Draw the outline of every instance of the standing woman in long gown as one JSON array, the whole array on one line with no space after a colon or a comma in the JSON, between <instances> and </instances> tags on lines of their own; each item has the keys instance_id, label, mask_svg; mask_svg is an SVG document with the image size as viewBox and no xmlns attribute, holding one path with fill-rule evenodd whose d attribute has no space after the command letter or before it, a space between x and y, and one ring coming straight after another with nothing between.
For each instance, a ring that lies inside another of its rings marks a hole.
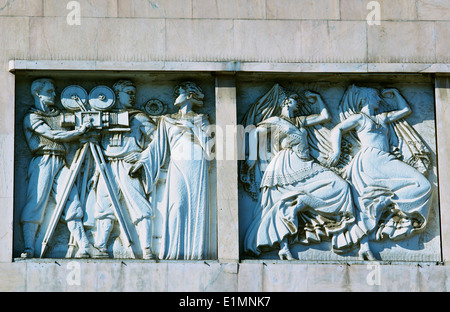
<instances>
[{"instance_id":1,"label":"standing woman in long gown","mask_svg":"<svg viewBox=\"0 0 450 312\"><path fill-rule=\"evenodd\" d=\"M209 182L209 160L211 156L211 142L207 133L209 124L208 115L198 114L192 110L193 106L202 107L204 95L199 87L191 82L181 83L176 89L174 105L180 109L177 113L160 117L157 134L151 144L143 153L139 162L144 165L145 178L147 187L151 188L158 179L160 169L168 159L168 169L166 183L163 198L163 218L162 239L159 254L159 259L195 260L206 259L208 251L210 230L209 225L209 195L210 191Z\"/></svg>"}]
</instances>

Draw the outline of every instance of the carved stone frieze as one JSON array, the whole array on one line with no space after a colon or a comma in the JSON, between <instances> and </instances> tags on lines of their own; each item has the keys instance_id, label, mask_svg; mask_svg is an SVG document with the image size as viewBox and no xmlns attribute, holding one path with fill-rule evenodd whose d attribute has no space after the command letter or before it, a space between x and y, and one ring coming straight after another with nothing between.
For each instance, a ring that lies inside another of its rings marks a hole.
<instances>
[{"instance_id":1,"label":"carved stone frieze","mask_svg":"<svg viewBox=\"0 0 450 312\"><path fill-rule=\"evenodd\" d=\"M173 105L177 112L164 115L166 108L161 100L147 100L142 110L136 108L136 86L132 81L125 79L116 81L111 88L105 85L97 85L88 92L80 85L69 85L61 92L60 107L56 108L56 86L52 79L35 79L31 85L31 92L34 99L34 106L26 115L23 122L24 133L32 158L28 167L25 205L20 210L20 222L24 248L21 254L21 258L45 257L52 247L65 251L65 258L139 258L147 260L163 259L186 260L201 260L209 258L210 252L210 162L209 152L213 143L207 130L209 123L209 115L196 113L193 109L203 106L205 96L200 86L190 82L181 83L174 90L175 101ZM154 249L155 218L160 241ZM55 235L65 223L67 230L65 235Z\"/></svg>"},{"instance_id":2,"label":"carved stone frieze","mask_svg":"<svg viewBox=\"0 0 450 312\"><path fill-rule=\"evenodd\" d=\"M277 83L264 75L235 77L237 94L227 100L236 104L237 128L222 124L215 126L216 96L222 101L210 76L203 75L194 83L180 74L166 77L162 74L156 78L136 75L135 79L112 76L102 80L97 75L84 80L75 74L71 79L58 74L52 79L19 77L16 94L15 191L14 256L25 258L72 258L168 260L198 260L217 259L222 244L233 244L242 259L303 260L313 261L384 260L393 261L440 260L440 243L433 91L427 81L415 77L406 82L393 78L388 84L371 77L357 85L355 78L331 77L309 81L303 76L289 80L279 73ZM224 209L235 209L238 219L218 220ZM233 229L240 232L222 241L219 231ZM219 158L232 156L230 141L238 147L235 159ZM223 173L226 177L217 177L216 157ZM235 168L233 175L223 170L229 164ZM220 192L237 192L233 200Z\"/></svg>"},{"instance_id":3,"label":"carved stone frieze","mask_svg":"<svg viewBox=\"0 0 450 312\"><path fill-rule=\"evenodd\" d=\"M333 114L319 93L303 89L299 92L294 92L276 83L272 88L249 105L242 118L242 123L248 133L246 144L246 158L240 164L240 181L246 195L242 196L241 207L247 226L241 234L244 254L251 258L275 258L273 251L277 251L279 259L293 260L297 258L310 260L341 259L384 260L379 251L380 245L391 246L410 239L417 233L423 233L427 226L432 208L433 188L428 176L433 165L432 152L406 118L415 113L397 88L381 88L361 87L351 84L346 88L339 102L333 104ZM302 249L306 253L316 247L326 256L312 258L302 258ZM372 244L376 244L377 253L372 251ZM296 249L297 257L291 251L292 247ZM253 201L244 200L248 195Z\"/></svg>"}]
</instances>

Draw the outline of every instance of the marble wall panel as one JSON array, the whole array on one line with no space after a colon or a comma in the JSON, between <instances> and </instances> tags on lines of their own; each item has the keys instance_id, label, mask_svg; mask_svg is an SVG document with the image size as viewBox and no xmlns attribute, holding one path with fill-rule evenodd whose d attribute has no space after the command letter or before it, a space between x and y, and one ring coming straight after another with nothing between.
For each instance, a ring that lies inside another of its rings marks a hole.
<instances>
[{"instance_id":1,"label":"marble wall panel","mask_svg":"<svg viewBox=\"0 0 450 312\"><path fill-rule=\"evenodd\" d=\"M165 49L165 59L175 61L185 61L195 59L201 61L216 61L226 59L231 59L234 53L235 45L233 41L234 28L233 21L229 20L201 19L181 19L173 20L166 20Z\"/></svg>"},{"instance_id":2,"label":"marble wall panel","mask_svg":"<svg viewBox=\"0 0 450 312\"><path fill-rule=\"evenodd\" d=\"M417 6L418 16L419 20L448 20L450 13L450 3L445 0L417 0Z\"/></svg>"},{"instance_id":3,"label":"marble wall panel","mask_svg":"<svg viewBox=\"0 0 450 312\"><path fill-rule=\"evenodd\" d=\"M0 16L43 16L43 2L40 0L0 0Z\"/></svg>"},{"instance_id":4,"label":"marble wall panel","mask_svg":"<svg viewBox=\"0 0 450 312\"><path fill-rule=\"evenodd\" d=\"M118 17L134 17L157 18L166 18L170 19L175 18L175 19L190 18L193 16L192 9L192 0L173 0L169 1L163 0L118 0Z\"/></svg>"},{"instance_id":5,"label":"marble wall panel","mask_svg":"<svg viewBox=\"0 0 450 312\"><path fill-rule=\"evenodd\" d=\"M380 21L399 20L417 20L416 0L380 0L376 2L380 5ZM340 11L342 20L367 20L368 16L374 9L373 7L367 7L370 1L364 0L340 0Z\"/></svg>"},{"instance_id":6,"label":"marble wall panel","mask_svg":"<svg viewBox=\"0 0 450 312\"><path fill-rule=\"evenodd\" d=\"M266 3L267 19L282 19L305 20L336 20L340 19L339 0L305 0L301 1L291 0L280 1L272 0L268 0Z\"/></svg>"},{"instance_id":7,"label":"marble wall panel","mask_svg":"<svg viewBox=\"0 0 450 312\"><path fill-rule=\"evenodd\" d=\"M450 241L446 238L450 237L450 230L449 226L450 222L450 217L447 213L445 208L450 202L450 195L447 191L450 186L450 170L449 166L450 162L450 147L448 143L449 129L450 93L450 77L446 76L440 76L436 78L436 125L438 133L437 140L439 168L440 195L441 209L442 235L443 247L443 261L448 261L450 258Z\"/></svg>"},{"instance_id":8,"label":"marble wall panel","mask_svg":"<svg viewBox=\"0 0 450 312\"><path fill-rule=\"evenodd\" d=\"M94 1L84 0L78 0L80 11L80 16L82 19L86 17L118 17L118 0L98 0ZM44 16L52 17L50 16L66 17L75 8L69 5L70 1L50 0L43 0L43 8Z\"/></svg>"},{"instance_id":9,"label":"marble wall panel","mask_svg":"<svg viewBox=\"0 0 450 312\"><path fill-rule=\"evenodd\" d=\"M435 23L436 43L436 63L443 63L447 64L450 63L450 41L445 38L450 38L450 21L444 21Z\"/></svg>"},{"instance_id":10,"label":"marble wall panel","mask_svg":"<svg viewBox=\"0 0 450 312\"><path fill-rule=\"evenodd\" d=\"M170 280L177 280L177 283L169 283L167 291L172 292L182 291L201 292L207 292L223 291L221 292L233 291L237 288L238 264L223 264L211 262L197 263L172 263L168 264L167 279Z\"/></svg>"},{"instance_id":11,"label":"marble wall panel","mask_svg":"<svg viewBox=\"0 0 450 312\"><path fill-rule=\"evenodd\" d=\"M368 61L371 63L434 63L436 59L436 49L435 24L432 22L391 22L386 21L379 26L368 26Z\"/></svg>"},{"instance_id":12,"label":"marble wall panel","mask_svg":"<svg viewBox=\"0 0 450 312\"><path fill-rule=\"evenodd\" d=\"M192 0L192 17L195 18L222 19L226 18L229 19L261 19L265 18L265 1L261 0L219 0L215 1L201 0Z\"/></svg>"},{"instance_id":13,"label":"marble wall panel","mask_svg":"<svg viewBox=\"0 0 450 312\"><path fill-rule=\"evenodd\" d=\"M0 280L2 281L0 284L0 291L5 292L22 292L27 291L26 282L27 276L26 265L24 264L19 265L15 263L4 263L0 262Z\"/></svg>"},{"instance_id":14,"label":"marble wall panel","mask_svg":"<svg viewBox=\"0 0 450 312\"><path fill-rule=\"evenodd\" d=\"M236 127L237 123L236 114L236 90L235 79L233 75L218 75L216 78L216 126L217 130L216 137L217 188L216 195L217 200L218 240L218 256L221 261L228 261L235 262L239 259L238 216L237 205L238 201L237 172L237 160Z\"/></svg>"},{"instance_id":15,"label":"marble wall panel","mask_svg":"<svg viewBox=\"0 0 450 312\"><path fill-rule=\"evenodd\" d=\"M98 30L98 20L90 18L83 19L81 25L77 26L68 25L66 17L34 17L30 19L29 53L30 59L63 60L71 60L78 59L91 60L97 58Z\"/></svg>"},{"instance_id":16,"label":"marble wall panel","mask_svg":"<svg viewBox=\"0 0 450 312\"><path fill-rule=\"evenodd\" d=\"M11 255L12 255L13 248L12 244L13 238L13 210L14 202L13 197L0 197L0 202L1 206L0 211L0 247L1 245L0 253L0 265L4 263L11 263L12 259ZM3 175L5 173L0 171L0 175ZM0 181L1 184L4 181Z\"/></svg>"},{"instance_id":17,"label":"marble wall panel","mask_svg":"<svg viewBox=\"0 0 450 312\"><path fill-rule=\"evenodd\" d=\"M14 144L13 146L14 138L14 134L0 134L0 144L1 148L0 155L0 159L3 165L0 168L0 197L5 198L9 198L12 194L14 188L11 182L12 180L14 169ZM7 209L7 207L4 208Z\"/></svg>"},{"instance_id":18,"label":"marble wall panel","mask_svg":"<svg viewBox=\"0 0 450 312\"><path fill-rule=\"evenodd\" d=\"M237 58L249 61L282 62L346 63L350 62L357 63L365 61L367 53L366 32L366 27L364 22L309 21L277 20L262 21L258 20L236 20L235 25L235 46Z\"/></svg>"},{"instance_id":19,"label":"marble wall panel","mask_svg":"<svg viewBox=\"0 0 450 312\"><path fill-rule=\"evenodd\" d=\"M102 19L98 20L98 30L95 28L96 39L92 41L97 53L95 59L99 60L120 61L140 61L159 60L164 59L166 51L165 26L165 21L162 19L122 18L121 18L119 19Z\"/></svg>"},{"instance_id":20,"label":"marble wall panel","mask_svg":"<svg viewBox=\"0 0 450 312\"><path fill-rule=\"evenodd\" d=\"M7 71L7 63L9 60L22 58L27 59L29 56L29 17L9 17L0 15L0 29L2 30L0 33L0 60L2 75L5 75ZM9 31L2 31L7 30Z\"/></svg>"}]
</instances>

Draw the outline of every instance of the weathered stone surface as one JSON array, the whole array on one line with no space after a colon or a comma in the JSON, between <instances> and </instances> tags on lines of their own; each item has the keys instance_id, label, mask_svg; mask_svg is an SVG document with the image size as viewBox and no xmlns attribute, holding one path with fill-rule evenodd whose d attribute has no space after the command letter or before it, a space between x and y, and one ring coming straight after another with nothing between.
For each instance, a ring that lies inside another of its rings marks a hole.
<instances>
[{"instance_id":1,"label":"weathered stone surface","mask_svg":"<svg viewBox=\"0 0 450 312\"><path fill-rule=\"evenodd\" d=\"M4 15L5 16L43 16L43 2L40 0L0 0L0 16Z\"/></svg>"},{"instance_id":2,"label":"weathered stone surface","mask_svg":"<svg viewBox=\"0 0 450 312\"><path fill-rule=\"evenodd\" d=\"M134 17L157 18L192 18L192 0L174 0L170 1L158 0L118 0L118 17Z\"/></svg>"},{"instance_id":3,"label":"weathered stone surface","mask_svg":"<svg viewBox=\"0 0 450 312\"><path fill-rule=\"evenodd\" d=\"M450 147L447 140L450 131L448 125L450 121L449 119L450 103L450 77L446 76L436 77L436 121L437 133L438 157L440 189L440 194L439 192L441 207L440 214L442 226L443 247L443 261L450 261L450 244L445 237L449 237L450 233L450 218L443 207L446 207L450 201L450 194L446 191L450 185L450 170L449 166L450 162Z\"/></svg>"},{"instance_id":4,"label":"weathered stone surface","mask_svg":"<svg viewBox=\"0 0 450 312\"><path fill-rule=\"evenodd\" d=\"M233 35L234 35L233 21L229 20L199 19L182 19L172 20L166 20L165 37L166 43L164 47L166 60L178 61L182 61L195 59L205 61L216 61L229 57L234 51Z\"/></svg>"},{"instance_id":5,"label":"weathered stone surface","mask_svg":"<svg viewBox=\"0 0 450 312\"><path fill-rule=\"evenodd\" d=\"M448 20L450 15L450 3L445 0L417 0L417 6L418 16L419 20Z\"/></svg>"},{"instance_id":6,"label":"weathered stone surface","mask_svg":"<svg viewBox=\"0 0 450 312\"><path fill-rule=\"evenodd\" d=\"M416 1L414 0L380 0L376 2L379 3L380 12L380 21L399 20L417 20ZM340 11L342 20L367 20L368 16L374 9L372 6L367 7L370 1L362 0L340 0Z\"/></svg>"},{"instance_id":7,"label":"weathered stone surface","mask_svg":"<svg viewBox=\"0 0 450 312\"><path fill-rule=\"evenodd\" d=\"M226 18L229 19L261 19L265 18L265 4L263 0L219 0L215 1L201 0L192 0L192 17L195 18L222 19Z\"/></svg>"},{"instance_id":8,"label":"weathered stone surface","mask_svg":"<svg viewBox=\"0 0 450 312\"><path fill-rule=\"evenodd\" d=\"M365 62L367 50L366 37L366 27L364 22L309 21L292 21L270 20L266 21L256 20L240 20L235 22L235 46L237 59L252 61L275 62L306 62L345 63L350 62L354 63ZM331 55L329 51L335 51Z\"/></svg>"},{"instance_id":9,"label":"weathered stone surface","mask_svg":"<svg viewBox=\"0 0 450 312\"><path fill-rule=\"evenodd\" d=\"M119 19L98 19L98 30L97 39L92 41L96 42L93 48L98 52L95 59L99 60L124 61L140 61L159 60L164 57L166 48L165 30L165 21L160 19L123 18Z\"/></svg>"},{"instance_id":10,"label":"weathered stone surface","mask_svg":"<svg viewBox=\"0 0 450 312\"><path fill-rule=\"evenodd\" d=\"M118 0L101 0L93 1L83 0L79 0L78 3L80 7L80 17L84 19L84 18L95 17L118 17ZM43 1L44 16L49 17L66 17L70 12L74 10L74 6L69 5L71 1L47 0Z\"/></svg>"},{"instance_id":11,"label":"weathered stone surface","mask_svg":"<svg viewBox=\"0 0 450 312\"><path fill-rule=\"evenodd\" d=\"M450 62L450 41L444 38L450 38L450 21L443 21L435 23L436 41L436 63L440 63L449 64Z\"/></svg>"},{"instance_id":12,"label":"weathered stone surface","mask_svg":"<svg viewBox=\"0 0 450 312\"><path fill-rule=\"evenodd\" d=\"M30 58L35 59L45 59L50 60L63 59L95 59L97 56L97 39L98 19L83 19L81 25L77 26L68 25L65 17L34 17L30 19L30 31L29 46Z\"/></svg>"},{"instance_id":13,"label":"weathered stone surface","mask_svg":"<svg viewBox=\"0 0 450 312\"><path fill-rule=\"evenodd\" d=\"M282 19L305 20L336 20L340 18L339 7L339 0L305 0L301 1L291 0L280 1L274 0L266 0L267 19Z\"/></svg>"},{"instance_id":14,"label":"weathered stone surface","mask_svg":"<svg viewBox=\"0 0 450 312\"><path fill-rule=\"evenodd\" d=\"M80 280L73 279L78 266L72 266L69 261L26 262L18 261L11 263L13 252L13 235L14 206L23 199L14 197L14 141L18 138L13 133L21 130L14 121L15 76L8 72L8 60L29 60L23 68L58 75L64 70L114 71L116 76L134 71L173 71L188 73L195 77L197 72L234 71L240 72L293 73L298 77L305 73L374 73L388 80L397 73L450 73L448 36L450 4L447 0L379 0L381 11L381 26L367 26L367 0L287 0L283 1L269 0L120 0L78 1L81 6L81 26L67 25L67 1L45 0L0 0L0 83L5 90L0 97L0 161L5 164L0 169L0 291L202 291L206 290L233 291L445 291L450 290L449 265L384 263L377 268L377 263L341 264L244 262L240 263L179 263L169 262L153 263L136 261L114 262L80 262ZM434 211L433 222L440 216L442 223L442 253L444 262L450 260L450 218L446 212L450 201L447 190L449 185L448 110L450 84L447 76L436 79L436 112L438 171L433 172L434 186L439 172L440 194L440 211ZM227 261L239 261L236 246L228 246L236 238L239 219L236 219L237 204L231 195L218 194L217 204L222 224L234 222L218 235L218 255ZM418 125L427 135L432 127L428 121ZM379 282L370 280L378 268L381 275ZM223 182L233 183L230 176L219 177ZM320 76L314 76L314 81L320 80ZM413 91L408 97L416 98ZM218 170L226 171L227 165Z\"/></svg>"},{"instance_id":15,"label":"weathered stone surface","mask_svg":"<svg viewBox=\"0 0 450 312\"><path fill-rule=\"evenodd\" d=\"M29 58L29 17L12 17L0 16L0 29L4 30L8 29L8 31L2 31L0 34L0 64L5 64L12 59ZM6 66L2 66L1 69L2 71L6 71Z\"/></svg>"},{"instance_id":16,"label":"weathered stone surface","mask_svg":"<svg viewBox=\"0 0 450 312\"><path fill-rule=\"evenodd\" d=\"M371 63L434 63L436 50L434 33L435 29L435 24L431 22L390 22L386 21L379 26L372 26L368 27L368 61Z\"/></svg>"},{"instance_id":17,"label":"weathered stone surface","mask_svg":"<svg viewBox=\"0 0 450 312\"><path fill-rule=\"evenodd\" d=\"M125 261L120 263L64 261L48 262L21 262L10 264L0 263L1 290L6 292L23 291L42 291L61 292L67 291L82 292L102 291L107 292L122 292L126 291L141 292L151 291L162 292L180 291L185 292L260 292L262 296L266 292L328 292L332 291L381 292L446 292L449 288L450 284L448 267L434 264L418 265L389 265L376 263L346 264L341 265L325 264L291 264L247 262L242 264L196 263L142 263L131 261Z\"/></svg>"}]
</instances>

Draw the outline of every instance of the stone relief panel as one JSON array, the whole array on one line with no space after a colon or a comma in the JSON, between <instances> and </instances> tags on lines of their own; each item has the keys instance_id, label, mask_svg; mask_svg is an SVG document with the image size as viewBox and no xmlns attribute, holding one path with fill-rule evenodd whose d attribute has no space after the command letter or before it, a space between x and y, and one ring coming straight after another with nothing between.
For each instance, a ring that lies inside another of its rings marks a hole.
<instances>
[{"instance_id":1,"label":"stone relief panel","mask_svg":"<svg viewBox=\"0 0 450 312\"><path fill-rule=\"evenodd\" d=\"M239 172L240 182L239 198L241 252L244 259L325 260L440 261L440 242L439 207L437 201L437 180L435 162L434 104L433 87L429 80L412 78L408 83L403 79L379 81L362 77L356 78L341 79L317 77L310 81L278 78L279 82L260 82L260 78L241 78L238 96L238 114L246 131L245 159L240 162Z\"/></svg>"},{"instance_id":2,"label":"stone relief panel","mask_svg":"<svg viewBox=\"0 0 450 312\"><path fill-rule=\"evenodd\" d=\"M167 75L155 82L158 77L109 78L58 77L52 78L18 77L16 93L15 234L14 252L16 257L29 258L134 258L148 260L202 260L216 258L215 163L211 156L214 146L209 127L214 120L214 82L210 76L196 77L195 82L182 77Z\"/></svg>"}]
</instances>

